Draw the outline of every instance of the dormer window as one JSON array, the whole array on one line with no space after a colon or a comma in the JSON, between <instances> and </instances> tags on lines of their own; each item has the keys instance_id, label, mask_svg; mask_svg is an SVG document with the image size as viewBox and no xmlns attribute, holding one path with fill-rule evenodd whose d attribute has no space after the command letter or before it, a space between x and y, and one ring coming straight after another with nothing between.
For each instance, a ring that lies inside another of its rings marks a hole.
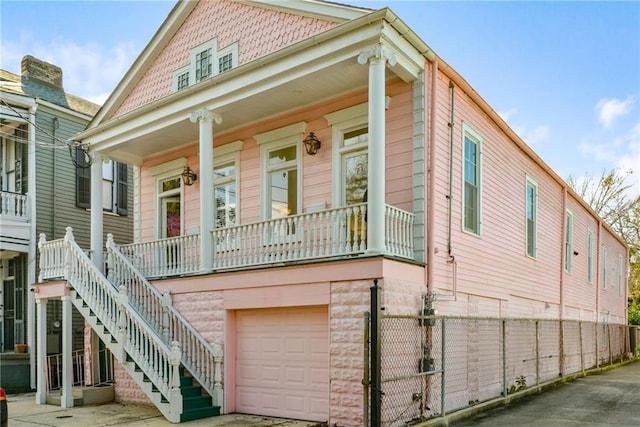
<instances>
[{"instance_id":1,"label":"dormer window","mask_svg":"<svg viewBox=\"0 0 640 427\"><path fill-rule=\"evenodd\" d=\"M190 63L173 72L173 90L178 91L209 78L237 67L238 63L238 42L234 43L218 51L217 39L213 39L192 49L190 53Z\"/></svg>"}]
</instances>

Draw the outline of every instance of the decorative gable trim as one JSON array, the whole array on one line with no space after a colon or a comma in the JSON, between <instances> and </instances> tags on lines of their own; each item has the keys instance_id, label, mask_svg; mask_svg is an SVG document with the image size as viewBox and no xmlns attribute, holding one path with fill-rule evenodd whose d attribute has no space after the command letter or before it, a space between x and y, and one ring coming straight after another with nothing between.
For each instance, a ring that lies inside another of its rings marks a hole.
<instances>
[{"instance_id":1,"label":"decorative gable trim","mask_svg":"<svg viewBox=\"0 0 640 427\"><path fill-rule=\"evenodd\" d=\"M314 0L232 0L241 3L253 6L285 12L328 21L332 22L341 23L358 18L373 11L372 9L355 7L347 5Z\"/></svg>"}]
</instances>

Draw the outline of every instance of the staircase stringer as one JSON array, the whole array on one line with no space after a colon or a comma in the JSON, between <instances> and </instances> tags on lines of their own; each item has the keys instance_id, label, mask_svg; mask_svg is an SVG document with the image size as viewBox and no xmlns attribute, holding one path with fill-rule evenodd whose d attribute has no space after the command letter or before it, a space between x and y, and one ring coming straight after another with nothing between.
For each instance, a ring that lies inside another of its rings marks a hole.
<instances>
[{"instance_id":1,"label":"staircase stringer","mask_svg":"<svg viewBox=\"0 0 640 427\"><path fill-rule=\"evenodd\" d=\"M162 338L165 343L179 342L182 350L182 356L181 363L191 374L194 378L213 399L213 405L223 408L223 392L222 375L223 349L221 343L209 344L202 336L182 315L170 302L170 296L161 294L119 249L113 240L113 235L108 235L106 247L108 256L109 280L116 286L125 286L130 304Z\"/></svg>"}]
</instances>

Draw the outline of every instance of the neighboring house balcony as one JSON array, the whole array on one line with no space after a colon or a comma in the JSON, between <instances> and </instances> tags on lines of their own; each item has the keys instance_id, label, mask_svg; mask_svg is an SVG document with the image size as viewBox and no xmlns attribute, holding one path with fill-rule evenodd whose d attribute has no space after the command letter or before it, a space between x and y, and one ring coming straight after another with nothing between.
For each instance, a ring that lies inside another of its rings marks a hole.
<instances>
[{"instance_id":1,"label":"neighboring house balcony","mask_svg":"<svg viewBox=\"0 0 640 427\"><path fill-rule=\"evenodd\" d=\"M230 227L216 229L210 232L214 243L213 260L202 260L199 234L188 235L120 246L120 250L145 277L152 278L192 274L203 272L202 265L213 265L213 270L226 270L268 265L283 265L321 259L339 259L347 257L372 255L367 246L367 203L353 205ZM386 204L385 211L385 255L413 260L413 214Z\"/></svg>"},{"instance_id":2,"label":"neighboring house balcony","mask_svg":"<svg viewBox=\"0 0 640 427\"><path fill-rule=\"evenodd\" d=\"M0 191L0 251L5 252L28 252L31 226L30 209L30 199L29 195L6 191Z\"/></svg>"}]
</instances>

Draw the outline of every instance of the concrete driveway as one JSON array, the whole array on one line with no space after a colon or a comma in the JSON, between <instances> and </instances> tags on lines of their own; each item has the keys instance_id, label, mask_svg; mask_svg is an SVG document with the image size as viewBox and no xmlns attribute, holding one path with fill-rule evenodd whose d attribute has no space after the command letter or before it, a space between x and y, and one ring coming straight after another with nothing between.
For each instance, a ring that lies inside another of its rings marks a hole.
<instances>
[{"instance_id":1,"label":"concrete driveway","mask_svg":"<svg viewBox=\"0 0 640 427\"><path fill-rule=\"evenodd\" d=\"M78 427L126 426L131 427L161 427L176 426L165 419L155 407L146 405L111 403L92 406L82 406L66 409L53 405L36 405L34 393L8 396L9 427L53 426ZM184 426L231 427L315 427L317 423L298 421L286 419L236 414L231 414L187 422L179 424Z\"/></svg>"},{"instance_id":2,"label":"concrete driveway","mask_svg":"<svg viewBox=\"0 0 640 427\"><path fill-rule=\"evenodd\" d=\"M636 427L640 426L640 362L636 361L617 368L564 383L538 394L533 394L499 408L477 414L461 422L451 422L447 425L459 427L470 426L476 427L487 426L495 427L530 426L553 427L557 426L594 427Z\"/></svg>"}]
</instances>

